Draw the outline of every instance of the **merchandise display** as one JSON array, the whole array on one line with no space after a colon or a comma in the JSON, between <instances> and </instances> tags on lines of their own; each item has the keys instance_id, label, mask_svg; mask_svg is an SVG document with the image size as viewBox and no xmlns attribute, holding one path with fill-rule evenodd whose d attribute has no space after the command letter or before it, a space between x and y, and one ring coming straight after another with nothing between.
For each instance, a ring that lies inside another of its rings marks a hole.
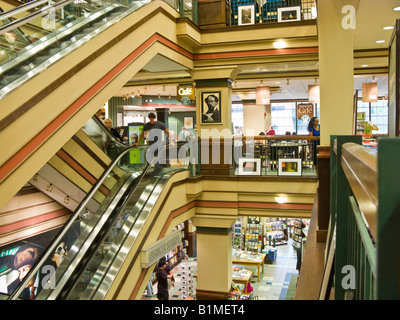
<instances>
[{"instance_id":1,"label":"merchandise display","mask_svg":"<svg viewBox=\"0 0 400 320\"><path fill-rule=\"evenodd\" d=\"M292 237L294 241L293 242L293 246L297 248L301 248L303 243L306 239L308 230L305 219L295 219L294 223L294 227Z\"/></svg>"},{"instance_id":2,"label":"merchandise display","mask_svg":"<svg viewBox=\"0 0 400 320\"><path fill-rule=\"evenodd\" d=\"M238 249L242 249L244 244L243 241L243 227L244 229L243 222L243 217L239 217L236 221L233 228L232 237L232 243L234 248Z\"/></svg>"},{"instance_id":3,"label":"merchandise display","mask_svg":"<svg viewBox=\"0 0 400 320\"><path fill-rule=\"evenodd\" d=\"M190 300L194 299L195 294L194 281L193 276L194 278L194 272L193 268L191 264L188 260L185 260L181 265L181 289L180 294L181 292L181 298L185 300Z\"/></svg>"},{"instance_id":4,"label":"merchandise display","mask_svg":"<svg viewBox=\"0 0 400 320\"><path fill-rule=\"evenodd\" d=\"M261 252L262 240L263 229L262 224L256 223L249 223L246 228L245 241L245 248L247 251L260 252Z\"/></svg>"},{"instance_id":5,"label":"merchandise display","mask_svg":"<svg viewBox=\"0 0 400 320\"><path fill-rule=\"evenodd\" d=\"M181 242L179 246L165 255L168 266L172 269L173 268L184 259L187 257L187 250L188 242L189 241L184 238L184 223L182 223L175 227L174 227L172 231L177 230L181 230ZM156 281L156 274L155 270L154 270L151 276L151 280L152 282Z\"/></svg>"},{"instance_id":6,"label":"merchandise display","mask_svg":"<svg viewBox=\"0 0 400 320\"><path fill-rule=\"evenodd\" d=\"M264 245L282 245L287 244L288 239L287 232L287 219L285 218L265 218L266 222L265 223L265 230Z\"/></svg>"}]
</instances>

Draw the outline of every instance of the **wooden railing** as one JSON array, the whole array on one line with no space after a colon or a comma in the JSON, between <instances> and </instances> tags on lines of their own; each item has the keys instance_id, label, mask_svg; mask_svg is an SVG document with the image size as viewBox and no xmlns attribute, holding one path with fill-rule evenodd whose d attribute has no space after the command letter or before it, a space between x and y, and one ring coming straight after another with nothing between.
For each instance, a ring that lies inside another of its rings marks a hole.
<instances>
[{"instance_id":1,"label":"wooden railing","mask_svg":"<svg viewBox=\"0 0 400 320\"><path fill-rule=\"evenodd\" d=\"M325 299L330 296L331 289L334 289L334 298L338 300L351 299L363 300L400 299L399 285L400 247L400 217L399 213L400 203L400 138L382 138L378 140L378 150L362 147L361 136L331 136L331 160L330 229L326 247L325 272L320 294L320 299Z\"/></svg>"}]
</instances>

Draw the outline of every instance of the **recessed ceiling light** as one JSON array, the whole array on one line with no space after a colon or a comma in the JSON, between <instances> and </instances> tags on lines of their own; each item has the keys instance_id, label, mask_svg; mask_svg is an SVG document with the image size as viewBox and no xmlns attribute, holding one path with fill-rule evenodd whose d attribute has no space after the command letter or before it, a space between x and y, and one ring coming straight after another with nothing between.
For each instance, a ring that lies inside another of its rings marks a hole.
<instances>
[{"instance_id":1,"label":"recessed ceiling light","mask_svg":"<svg viewBox=\"0 0 400 320\"><path fill-rule=\"evenodd\" d=\"M275 201L281 204L286 203L288 199L286 198L288 197L282 196L277 196L276 198L275 196Z\"/></svg>"},{"instance_id":2,"label":"recessed ceiling light","mask_svg":"<svg viewBox=\"0 0 400 320\"><path fill-rule=\"evenodd\" d=\"M400 6L396 7L392 10L396 11L400 11Z\"/></svg>"},{"instance_id":3,"label":"recessed ceiling light","mask_svg":"<svg viewBox=\"0 0 400 320\"><path fill-rule=\"evenodd\" d=\"M278 49L281 49L286 47L287 46L286 42L282 41L277 41L273 43L273 46Z\"/></svg>"},{"instance_id":4,"label":"recessed ceiling light","mask_svg":"<svg viewBox=\"0 0 400 320\"><path fill-rule=\"evenodd\" d=\"M366 64L362 65L362 67L369 67L367 66L369 65Z\"/></svg>"},{"instance_id":5,"label":"recessed ceiling light","mask_svg":"<svg viewBox=\"0 0 400 320\"><path fill-rule=\"evenodd\" d=\"M380 43L385 43L385 40L378 40L375 42L379 44Z\"/></svg>"},{"instance_id":6,"label":"recessed ceiling light","mask_svg":"<svg viewBox=\"0 0 400 320\"><path fill-rule=\"evenodd\" d=\"M394 26L386 26L382 28L385 30L389 30L394 29Z\"/></svg>"}]
</instances>

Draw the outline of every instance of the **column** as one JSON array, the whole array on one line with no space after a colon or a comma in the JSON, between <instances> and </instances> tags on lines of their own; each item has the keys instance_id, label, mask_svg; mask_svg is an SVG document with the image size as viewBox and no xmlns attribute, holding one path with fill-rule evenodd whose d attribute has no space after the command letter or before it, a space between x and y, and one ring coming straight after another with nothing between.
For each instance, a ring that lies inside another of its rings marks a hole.
<instances>
[{"instance_id":1,"label":"column","mask_svg":"<svg viewBox=\"0 0 400 320\"><path fill-rule=\"evenodd\" d=\"M226 68L222 67L197 71L192 71L192 77L196 84L196 119L197 133L200 139L201 151L200 161L202 174L230 175L233 171L233 152L232 148L233 126L231 116L232 110L231 106L232 100L232 85L236 70L235 68ZM211 112L212 108L216 108L215 112Z\"/></svg>"},{"instance_id":2,"label":"column","mask_svg":"<svg viewBox=\"0 0 400 320\"><path fill-rule=\"evenodd\" d=\"M322 1L318 1L318 26L319 60L320 100L321 146L329 146L330 140L330 135L352 135L353 113L354 81L354 65L353 52L354 48L353 39L353 30L351 25L349 19L355 18L355 8L353 17L352 12L343 14L342 9L350 8L354 6L344 7L353 3L349 0L326 0Z\"/></svg>"},{"instance_id":3,"label":"column","mask_svg":"<svg viewBox=\"0 0 400 320\"><path fill-rule=\"evenodd\" d=\"M198 300L227 300L230 293L232 280L232 227L237 218L237 214L233 214L236 209L231 209L229 214L202 214L196 214L191 220L196 227L197 243L197 287L196 296Z\"/></svg>"},{"instance_id":4,"label":"column","mask_svg":"<svg viewBox=\"0 0 400 320\"><path fill-rule=\"evenodd\" d=\"M353 122L353 108L354 86L353 31L355 19L355 10L350 0L325 0L318 2L318 25L319 59L320 105L320 115L321 133L318 160L318 177L319 181L318 196L318 220L317 241L325 242L329 221L329 175L330 169L329 148L331 135L351 135Z\"/></svg>"}]
</instances>

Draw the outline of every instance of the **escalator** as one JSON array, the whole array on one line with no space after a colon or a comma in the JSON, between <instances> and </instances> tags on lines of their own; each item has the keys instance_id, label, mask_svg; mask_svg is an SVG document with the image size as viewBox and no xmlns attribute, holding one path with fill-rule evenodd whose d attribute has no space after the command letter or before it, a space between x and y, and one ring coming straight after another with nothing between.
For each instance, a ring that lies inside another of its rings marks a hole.
<instances>
[{"instance_id":1,"label":"escalator","mask_svg":"<svg viewBox=\"0 0 400 320\"><path fill-rule=\"evenodd\" d=\"M115 158L119 154L128 147L111 135L102 122L94 115L82 129L81 129L47 162L29 181L30 184L41 191L45 194L73 212L84 198L96 182ZM125 173L124 168L117 166L113 171L105 180L86 207L88 214L93 214L104 200L107 195L117 182ZM120 163L126 168L129 162L129 154L127 154Z\"/></svg>"},{"instance_id":2,"label":"escalator","mask_svg":"<svg viewBox=\"0 0 400 320\"><path fill-rule=\"evenodd\" d=\"M113 162L73 214L68 222L33 266L23 280L11 294L9 299L68 300L97 300L104 299L123 263L128 259L139 233L148 231L145 226L151 211L169 179L178 172L186 171L187 167L184 163L172 166L169 160L170 156L167 148L159 153L159 158L166 159L166 163L161 167L157 164L146 162L147 147L138 147L141 155L133 173L120 180L111 191L94 215L85 217L82 216L83 209L106 177L120 162L122 158L130 149L123 151ZM71 243L71 234L77 235ZM70 241L68 246L66 238Z\"/></svg>"},{"instance_id":3,"label":"escalator","mask_svg":"<svg viewBox=\"0 0 400 320\"><path fill-rule=\"evenodd\" d=\"M172 60L183 59L179 63L191 69L193 62L187 57L168 46L169 42L177 40L174 31L179 13L165 2L144 0L140 1L125 0L115 1L84 0L80 1L65 0L54 3L50 6L44 1L36 8L30 8L24 16L23 13L6 16L7 11L0 15L3 24L0 28L0 106L2 110L0 117L0 189L0 209L26 184L26 177L31 177L56 154L105 101L109 100L118 90L159 53ZM39 1L32 1L26 5L38 4ZM13 143L6 143L13 138Z\"/></svg>"}]
</instances>

